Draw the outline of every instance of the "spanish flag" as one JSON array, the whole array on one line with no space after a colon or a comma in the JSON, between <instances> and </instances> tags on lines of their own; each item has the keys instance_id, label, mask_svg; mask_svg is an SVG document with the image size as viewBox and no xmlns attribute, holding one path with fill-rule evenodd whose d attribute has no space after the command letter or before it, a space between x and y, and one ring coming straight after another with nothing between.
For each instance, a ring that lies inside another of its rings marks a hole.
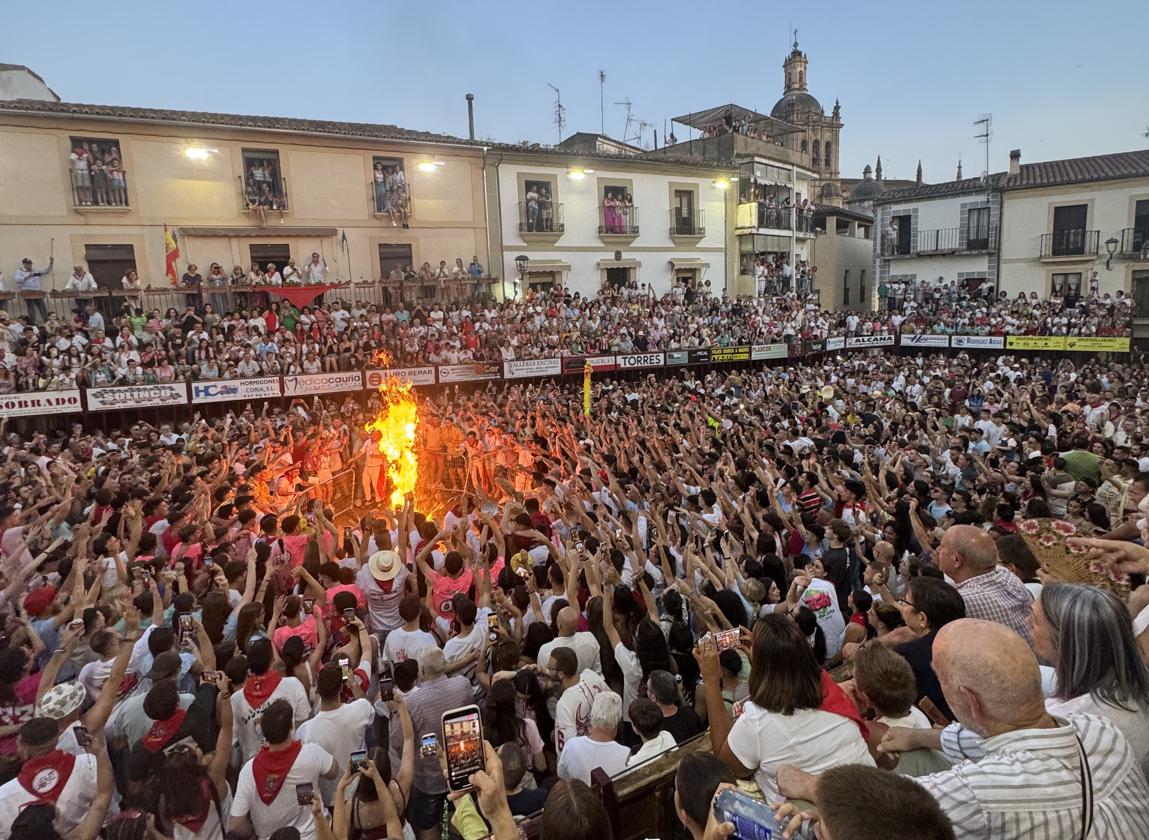
<instances>
[{"instance_id":1,"label":"spanish flag","mask_svg":"<svg viewBox=\"0 0 1149 840\"><path fill-rule=\"evenodd\" d=\"M170 232L165 223L164 228L165 264L165 274L172 286L178 286L179 281L177 263L180 257L180 251L174 234Z\"/></svg>"}]
</instances>

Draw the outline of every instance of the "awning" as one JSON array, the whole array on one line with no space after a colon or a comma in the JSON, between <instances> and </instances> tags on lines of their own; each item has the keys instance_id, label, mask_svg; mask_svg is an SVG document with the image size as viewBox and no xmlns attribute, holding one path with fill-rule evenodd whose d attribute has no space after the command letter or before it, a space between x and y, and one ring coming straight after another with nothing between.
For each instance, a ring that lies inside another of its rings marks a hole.
<instances>
[{"instance_id":1,"label":"awning","mask_svg":"<svg viewBox=\"0 0 1149 840\"><path fill-rule=\"evenodd\" d=\"M747 119L753 124L765 123L771 136L776 136L798 132L804 130L789 123L732 103L726 105L710 108L674 118L673 122L688 126L698 130L717 125L723 125L728 114L736 124Z\"/></svg>"},{"instance_id":2,"label":"awning","mask_svg":"<svg viewBox=\"0 0 1149 840\"><path fill-rule=\"evenodd\" d=\"M286 226L277 224L273 227L177 227L177 234L186 236L227 237L245 237L260 238L294 236L319 237L336 237L339 229L332 227L320 227Z\"/></svg>"},{"instance_id":3,"label":"awning","mask_svg":"<svg viewBox=\"0 0 1149 840\"><path fill-rule=\"evenodd\" d=\"M532 260L525 265L524 274L551 273L561 271L571 271L570 263L558 261L552 261L544 262Z\"/></svg>"},{"instance_id":4,"label":"awning","mask_svg":"<svg viewBox=\"0 0 1149 840\"><path fill-rule=\"evenodd\" d=\"M674 269L684 269L709 268L711 263L700 258L672 258L669 261Z\"/></svg>"},{"instance_id":5,"label":"awning","mask_svg":"<svg viewBox=\"0 0 1149 840\"><path fill-rule=\"evenodd\" d=\"M641 261L634 259L623 259L619 260L611 259L604 259L599 261L595 264L598 269L621 268L637 268L641 267Z\"/></svg>"}]
</instances>

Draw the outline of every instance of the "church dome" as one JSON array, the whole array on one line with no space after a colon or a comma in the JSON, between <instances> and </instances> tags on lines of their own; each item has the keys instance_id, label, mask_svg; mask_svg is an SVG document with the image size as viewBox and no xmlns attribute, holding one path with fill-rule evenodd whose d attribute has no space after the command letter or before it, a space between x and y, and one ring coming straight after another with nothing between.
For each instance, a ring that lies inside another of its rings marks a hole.
<instances>
[{"instance_id":1,"label":"church dome","mask_svg":"<svg viewBox=\"0 0 1149 840\"><path fill-rule=\"evenodd\" d=\"M868 201L877 198L882 192L882 188L880 183L872 178L872 168L867 164L863 172L863 179L854 186L849 195L848 200L852 202Z\"/></svg>"},{"instance_id":2,"label":"church dome","mask_svg":"<svg viewBox=\"0 0 1149 840\"><path fill-rule=\"evenodd\" d=\"M770 117L786 120L792 115L799 113L803 113L819 115L824 115L823 108L814 96L804 91L791 91L780 98L771 110Z\"/></svg>"}]
</instances>

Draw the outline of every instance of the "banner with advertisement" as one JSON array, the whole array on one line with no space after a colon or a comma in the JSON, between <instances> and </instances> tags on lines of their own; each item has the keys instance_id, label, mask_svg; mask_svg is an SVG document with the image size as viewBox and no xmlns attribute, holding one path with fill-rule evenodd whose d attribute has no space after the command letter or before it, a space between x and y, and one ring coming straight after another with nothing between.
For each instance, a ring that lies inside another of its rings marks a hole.
<instances>
[{"instance_id":1,"label":"banner with advertisement","mask_svg":"<svg viewBox=\"0 0 1149 840\"><path fill-rule=\"evenodd\" d=\"M637 368L660 367L664 365L664 354L660 352L652 353L640 353L617 356L618 364L619 368Z\"/></svg>"},{"instance_id":2,"label":"banner with advertisement","mask_svg":"<svg viewBox=\"0 0 1149 840\"><path fill-rule=\"evenodd\" d=\"M950 337L946 335L922 334L914 334L902 333L899 338L899 342L901 346L909 346L939 348L948 348L950 343Z\"/></svg>"},{"instance_id":3,"label":"banner with advertisement","mask_svg":"<svg viewBox=\"0 0 1149 840\"><path fill-rule=\"evenodd\" d=\"M596 373L610 372L617 370L617 361L615 355L600 355L596 356L569 356L561 358L563 374L582 373L587 362L589 362Z\"/></svg>"},{"instance_id":4,"label":"banner with advertisement","mask_svg":"<svg viewBox=\"0 0 1149 840\"><path fill-rule=\"evenodd\" d=\"M953 335L951 337L951 347L957 349L1003 349L1005 346L1005 336L999 336Z\"/></svg>"},{"instance_id":5,"label":"banner with advertisement","mask_svg":"<svg viewBox=\"0 0 1149 840\"><path fill-rule=\"evenodd\" d=\"M263 377L245 379L196 382L191 384L193 404L199 404L245 400L263 400L281 397L280 377Z\"/></svg>"},{"instance_id":6,"label":"banner with advertisement","mask_svg":"<svg viewBox=\"0 0 1149 840\"><path fill-rule=\"evenodd\" d=\"M433 364L421 367L407 368L370 368L365 370L363 374L363 388L367 390L377 390L386 380L394 378L410 382L414 386L434 385L436 381L436 370Z\"/></svg>"},{"instance_id":7,"label":"banner with advertisement","mask_svg":"<svg viewBox=\"0 0 1149 840\"><path fill-rule=\"evenodd\" d=\"M753 345L751 349L750 360L756 360L781 359L788 357L788 346L782 342L762 345Z\"/></svg>"},{"instance_id":8,"label":"banner with advertisement","mask_svg":"<svg viewBox=\"0 0 1149 840\"><path fill-rule=\"evenodd\" d=\"M0 395L0 417L8 418L73 413L82 413L81 391L77 389L55 391L13 393Z\"/></svg>"},{"instance_id":9,"label":"banner with advertisement","mask_svg":"<svg viewBox=\"0 0 1149 840\"><path fill-rule=\"evenodd\" d=\"M361 372L355 371L297 375L283 377L283 397L293 397L331 392L341 392L361 390L363 380Z\"/></svg>"},{"instance_id":10,"label":"banner with advertisement","mask_svg":"<svg viewBox=\"0 0 1149 840\"><path fill-rule=\"evenodd\" d=\"M1066 336L1019 336L1011 335L1006 338L1005 345L1007 349L1042 350L1064 351L1066 347Z\"/></svg>"},{"instance_id":11,"label":"banner with advertisement","mask_svg":"<svg viewBox=\"0 0 1149 840\"><path fill-rule=\"evenodd\" d=\"M845 338L840 336L836 337L830 337L825 340L825 348L826 352L832 352L844 349L845 345Z\"/></svg>"},{"instance_id":12,"label":"banner with advertisement","mask_svg":"<svg viewBox=\"0 0 1149 840\"><path fill-rule=\"evenodd\" d=\"M711 360L710 348L690 348L687 349L667 351L666 355L667 359L666 365L671 366L706 364Z\"/></svg>"},{"instance_id":13,"label":"banner with advertisement","mask_svg":"<svg viewBox=\"0 0 1149 840\"><path fill-rule=\"evenodd\" d=\"M85 392L85 398L88 411L101 411L161 407L181 406L189 404L186 383L162 383L150 385L129 385L89 388Z\"/></svg>"},{"instance_id":14,"label":"banner with advertisement","mask_svg":"<svg viewBox=\"0 0 1149 840\"><path fill-rule=\"evenodd\" d=\"M890 346L894 345L894 336L890 334L885 335L872 335L850 336L845 339L845 347L851 349L859 349L875 347Z\"/></svg>"},{"instance_id":15,"label":"banner with advertisement","mask_svg":"<svg viewBox=\"0 0 1149 840\"><path fill-rule=\"evenodd\" d=\"M751 348L749 345L739 345L726 347L716 346L710 348L710 358L711 362L728 362L749 361Z\"/></svg>"},{"instance_id":16,"label":"banner with advertisement","mask_svg":"<svg viewBox=\"0 0 1149 840\"><path fill-rule=\"evenodd\" d=\"M508 380L513 379L561 375L562 369L561 359L557 358L547 359L515 360L503 362L503 377Z\"/></svg>"},{"instance_id":17,"label":"banner with advertisement","mask_svg":"<svg viewBox=\"0 0 1149 840\"><path fill-rule=\"evenodd\" d=\"M1127 337L1080 336L1069 336L1065 338L1066 345L1065 350L1080 352L1111 352L1128 353L1131 349L1131 339Z\"/></svg>"},{"instance_id":18,"label":"banner with advertisement","mask_svg":"<svg viewBox=\"0 0 1149 840\"><path fill-rule=\"evenodd\" d=\"M808 341L806 342L807 352L808 355L812 355L825 353L827 349L827 340L822 339Z\"/></svg>"},{"instance_id":19,"label":"banner with advertisement","mask_svg":"<svg viewBox=\"0 0 1149 840\"><path fill-rule=\"evenodd\" d=\"M475 362L463 364L438 366L438 380L440 384L473 381L485 381L502 379L503 364L498 362Z\"/></svg>"}]
</instances>

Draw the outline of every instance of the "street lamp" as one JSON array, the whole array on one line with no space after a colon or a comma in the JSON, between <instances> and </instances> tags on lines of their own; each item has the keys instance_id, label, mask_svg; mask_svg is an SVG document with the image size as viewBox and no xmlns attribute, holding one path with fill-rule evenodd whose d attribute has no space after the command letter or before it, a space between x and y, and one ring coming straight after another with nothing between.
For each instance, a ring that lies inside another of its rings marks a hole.
<instances>
[{"instance_id":1,"label":"street lamp","mask_svg":"<svg viewBox=\"0 0 1149 840\"><path fill-rule=\"evenodd\" d=\"M1106 249L1108 253L1108 257L1106 263L1106 269L1111 271L1111 264L1118 247L1120 243L1116 238L1111 236L1105 243Z\"/></svg>"},{"instance_id":2,"label":"street lamp","mask_svg":"<svg viewBox=\"0 0 1149 840\"><path fill-rule=\"evenodd\" d=\"M526 271L529 261L529 257L525 255L519 255L514 260L519 276L514 282L514 300L518 298L521 287L524 281Z\"/></svg>"}]
</instances>

